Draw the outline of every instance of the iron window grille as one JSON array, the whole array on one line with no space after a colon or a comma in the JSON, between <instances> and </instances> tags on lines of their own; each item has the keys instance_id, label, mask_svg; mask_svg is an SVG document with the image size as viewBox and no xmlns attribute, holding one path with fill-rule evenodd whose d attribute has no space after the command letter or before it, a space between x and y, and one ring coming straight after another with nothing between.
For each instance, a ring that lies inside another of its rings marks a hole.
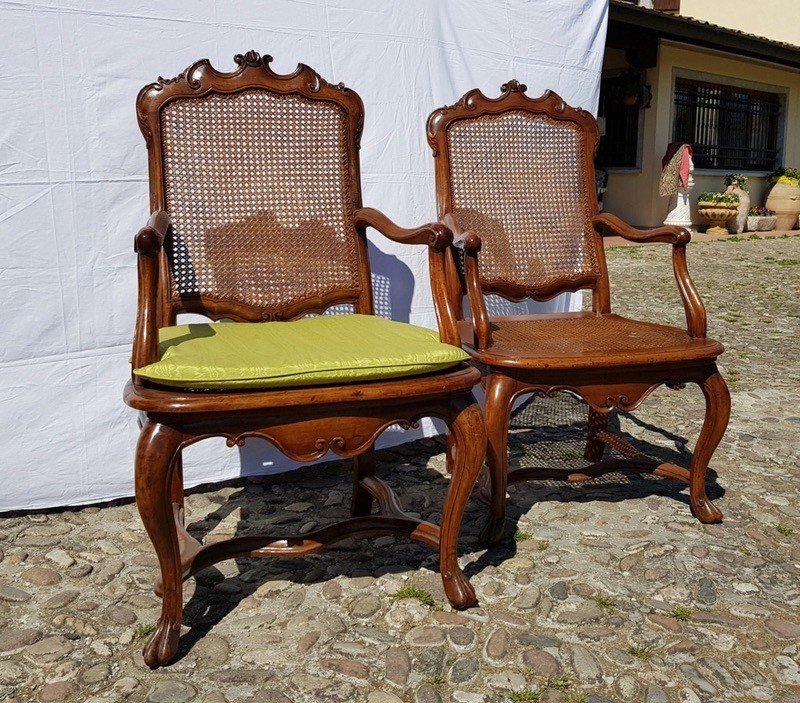
<instances>
[{"instance_id":1,"label":"iron window grille","mask_svg":"<svg viewBox=\"0 0 800 703\"><path fill-rule=\"evenodd\" d=\"M724 84L677 77L674 96L675 113L672 140L693 145L695 166L702 169L771 171L779 166L781 158L780 149L780 128L782 112L782 95Z\"/></svg>"}]
</instances>

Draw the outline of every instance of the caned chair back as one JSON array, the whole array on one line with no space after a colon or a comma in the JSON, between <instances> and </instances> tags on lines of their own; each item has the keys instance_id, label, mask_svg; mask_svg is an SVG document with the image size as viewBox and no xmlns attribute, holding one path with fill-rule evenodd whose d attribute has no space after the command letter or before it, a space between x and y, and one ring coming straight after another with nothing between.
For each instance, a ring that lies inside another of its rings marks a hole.
<instances>
[{"instance_id":1,"label":"caned chair back","mask_svg":"<svg viewBox=\"0 0 800 703\"><path fill-rule=\"evenodd\" d=\"M595 287L603 272L602 252L590 221L597 212L593 162L598 136L597 124L589 113L569 107L552 91L535 100L525 95L525 86L513 81L503 86L501 98L489 99L476 90L466 94L457 104L433 112L428 121L428 138L436 160L436 184L440 215L452 213L460 229L478 234L483 242L480 257L481 287L484 293L496 293L512 300L532 299L545 300L564 291Z\"/></svg>"},{"instance_id":2,"label":"caned chair back","mask_svg":"<svg viewBox=\"0 0 800 703\"><path fill-rule=\"evenodd\" d=\"M358 147L363 121L363 105L357 94L341 85L331 86L310 68L301 64L293 74L278 75L269 67L271 57L252 52L234 57L239 68L230 73L217 72L205 59L194 64L175 79L161 79L141 91L137 100L137 114L149 151L152 210L164 209L173 223L164 248L170 280L162 280L162 325L185 311L238 320L292 319L340 303L352 303L358 312L372 312L365 234L355 228L353 214L361 205Z\"/></svg>"}]
</instances>

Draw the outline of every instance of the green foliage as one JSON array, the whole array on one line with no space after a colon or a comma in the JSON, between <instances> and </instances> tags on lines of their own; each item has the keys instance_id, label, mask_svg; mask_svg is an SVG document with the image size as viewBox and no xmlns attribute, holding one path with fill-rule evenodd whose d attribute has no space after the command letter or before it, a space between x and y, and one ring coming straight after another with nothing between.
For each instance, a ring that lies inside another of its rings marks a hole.
<instances>
[{"instance_id":1,"label":"green foliage","mask_svg":"<svg viewBox=\"0 0 800 703\"><path fill-rule=\"evenodd\" d=\"M538 544L537 549L540 551L544 551L548 549L550 545L549 541L544 540L540 540Z\"/></svg>"},{"instance_id":2,"label":"green foliage","mask_svg":"<svg viewBox=\"0 0 800 703\"><path fill-rule=\"evenodd\" d=\"M440 607L435 600L431 593L412 584L408 583L404 585L390 597L394 600L401 600L414 599L427 606L433 609L437 609Z\"/></svg>"},{"instance_id":3,"label":"green foliage","mask_svg":"<svg viewBox=\"0 0 800 703\"><path fill-rule=\"evenodd\" d=\"M670 613L671 617L677 620L682 621L686 621L690 620L693 612L691 608L684 606L676 605Z\"/></svg>"},{"instance_id":4,"label":"green foliage","mask_svg":"<svg viewBox=\"0 0 800 703\"><path fill-rule=\"evenodd\" d=\"M438 674L434 676L428 677L422 680L422 683L427 684L434 687L439 687L444 686L446 682L444 678Z\"/></svg>"},{"instance_id":5,"label":"green foliage","mask_svg":"<svg viewBox=\"0 0 800 703\"><path fill-rule=\"evenodd\" d=\"M783 523L779 523L774 526L777 531L781 534L785 536L791 536L795 534L795 529L789 525Z\"/></svg>"},{"instance_id":6,"label":"green foliage","mask_svg":"<svg viewBox=\"0 0 800 703\"><path fill-rule=\"evenodd\" d=\"M732 193L723 193L707 192L700 195L698 199L698 204L702 205L707 203L713 205L738 205L739 201L739 196Z\"/></svg>"},{"instance_id":7,"label":"green foliage","mask_svg":"<svg viewBox=\"0 0 800 703\"><path fill-rule=\"evenodd\" d=\"M514 532L513 538L515 542L521 542L529 540L533 538L533 534L523 529L519 528Z\"/></svg>"},{"instance_id":8,"label":"green foliage","mask_svg":"<svg viewBox=\"0 0 800 703\"><path fill-rule=\"evenodd\" d=\"M146 637L155 631L156 627L156 623L151 623L147 624L139 624L135 629L135 639L142 639Z\"/></svg>"},{"instance_id":9,"label":"green foliage","mask_svg":"<svg viewBox=\"0 0 800 703\"><path fill-rule=\"evenodd\" d=\"M793 266L800 265L800 259L782 258L777 259L768 255L767 257L764 257L764 261L770 264L781 266Z\"/></svg>"},{"instance_id":10,"label":"green foliage","mask_svg":"<svg viewBox=\"0 0 800 703\"><path fill-rule=\"evenodd\" d=\"M591 598L597 605L606 610L613 610L615 606L615 600L606 594L598 593Z\"/></svg>"},{"instance_id":11,"label":"green foliage","mask_svg":"<svg viewBox=\"0 0 800 703\"><path fill-rule=\"evenodd\" d=\"M557 678L550 678L545 682L544 687L545 690L549 689L561 691L565 691L572 685L572 681L567 677L559 677Z\"/></svg>"},{"instance_id":12,"label":"green foliage","mask_svg":"<svg viewBox=\"0 0 800 703\"><path fill-rule=\"evenodd\" d=\"M770 174L768 178L771 183L784 183L797 186L800 186L800 171L791 167L784 167L776 170Z\"/></svg>"},{"instance_id":13,"label":"green foliage","mask_svg":"<svg viewBox=\"0 0 800 703\"><path fill-rule=\"evenodd\" d=\"M746 192L749 191L748 178L744 174L738 173L724 175L724 183L725 187L733 185L738 187Z\"/></svg>"},{"instance_id":14,"label":"green foliage","mask_svg":"<svg viewBox=\"0 0 800 703\"><path fill-rule=\"evenodd\" d=\"M774 211L770 209L766 208L766 206L758 204L760 205L752 205L748 211L748 216L770 216L774 215Z\"/></svg>"},{"instance_id":15,"label":"green foliage","mask_svg":"<svg viewBox=\"0 0 800 703\"><path fill-rule=\"evenodd\" d=\"M649 646L630 645L627 650L628 654L637 658L643 661L649 661L653 656L655 647Z\"/></svg>"}]
</instances>

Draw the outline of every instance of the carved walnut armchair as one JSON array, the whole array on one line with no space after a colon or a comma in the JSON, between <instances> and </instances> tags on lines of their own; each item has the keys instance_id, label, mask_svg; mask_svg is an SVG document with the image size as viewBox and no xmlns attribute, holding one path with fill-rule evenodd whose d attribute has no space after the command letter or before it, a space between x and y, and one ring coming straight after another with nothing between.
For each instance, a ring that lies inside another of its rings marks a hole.
<instances>
[{"instance_id":1,"label":"carved walnut armchair","mask_svg":"<svg viewBox=\"0 0 800 703\"><path fill-rule=\"evenodd\" d=\"M462 253L455 250L446 268L450 305L456 312L464 346L485 372L489 481L491 518L483 535L491 541L499 540L503 525L507 483L536 478L564 478L564 472L524 468L508 472L507 439L512 400L528 393L550 394L566 388L580 395L589 405L589 426L584 458L594 464L566 476L568 481L584 481L608 471L647 471L689 483L692 511L704 523L720 522L722 515L706 496L705 480L708 463L726 428L730 409L729 392L714 362L724 347L706 336L706 311L686 268L686 248L691 234L681 227L635 230L613 215L598 212L594 180L593 158L598 140L598 127L590 113L570 107L551 91L534 100L525 95L525 86L513 81L503 86L500 98L488 99L478 90L469 91L457 104L434 111L427 121L427 136L435 158L439 219L453 230L463 249L463 266L457 265ZM625 318L612 313L602 237L610 233L638 243L660 242L672 245L674 274L686 314L686 330ZM660 384L678 389L688 382L699 384L706 399L706 415L689 469L648 459L619 437L606 431L609 411L635 409ZM495 294L512 301L548 300L562 292L591 289L593 311L519 316L488 316L484 295ZM624 460L603 459L605 446L623 454ZM472 312L465 318L461 304L465 293Z\"/></svg>"},{"instance_id":2,"label":"carved walnut armchair","mask_svg":"<svg viewBox=\"0 0 800 703\"><path fill-rule=\"evenodd\" d=\"M133 375L125 390L125 403L145 413L135 461L137 506L161 564L156 590L163 600L160 620L143 653L149 667L165 666L176 653L182 617L182 580L219 560L242 556L301 556L347 537L392 533L404 535L438 549L446 595L456 609L474 605L475 593L457 562L457 539L463 511L485 453L485 428L471 391L481 377L459 345L455 317L444 299L437 310L442 335L374 316L365 228L372 227L396 242L428 246L431 270L442 272L453 233L437 222L414 229L399 228L378 211L361 206L358 153L364 108L358 95L342 85L330 85L304 64L289 76L274 73L269 58L253 52L235 56L236 70L226 74L199 60L178 77L146 86L137 98L137 115L149 152L152 217L135 238L139 281L138 311L132 357ZM306 463L331 453L355 459L351 518L299 537L243 536L204 547L184 527L181 451L187 446L210 436L225 436L229 446L242 445L248 437L264 437L289 457ZM407 515L392 490L374 474L373 443L388 426L414 427L422 416L440 417L448 425L451 479L443 507L441 527ZM177 325L176 315L187 311L234 323ZM313 315L341 303L353 306L354 315Z\"/></svg>"}]
</instances>

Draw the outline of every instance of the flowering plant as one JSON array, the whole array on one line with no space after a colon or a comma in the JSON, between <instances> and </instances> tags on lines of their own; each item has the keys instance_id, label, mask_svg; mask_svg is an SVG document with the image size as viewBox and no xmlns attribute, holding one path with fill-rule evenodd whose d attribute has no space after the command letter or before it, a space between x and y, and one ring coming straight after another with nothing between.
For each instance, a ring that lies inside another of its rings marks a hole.
<instances>
[{"instance_id":1,"label":"flowering plant","mask_svg":"<svg viewBox=\"0 0 800 703\"><path fill-rule=\"evenodd\" d=\"M731 186L735 186L744 191L749 191L748 178L744 174L738 173L724 175L724 184L726 187Z\"/></svg>"},{"instance_id":2,"label":"flowering plant","mask_svg":"<svg viewBox=\"0 0 800 703\"><path fill-rule=\"evenodd\" d=\"M783 183L798 186L800 186L800 171L791 167L783 167L773 172L769 175L769 181L773 183Z\"/></svg>"},{"instance_id":3,"label":"flowering plant","mask_svg":"<svg viewBox=\"0 0 800 703\"><path fill-rule=\"evenodd\" d=\"M749 209L748 214L750 216L770 216L774 214L774 211L769 209L762 205L754 205Z\"/></svg>"}]
</instances>

